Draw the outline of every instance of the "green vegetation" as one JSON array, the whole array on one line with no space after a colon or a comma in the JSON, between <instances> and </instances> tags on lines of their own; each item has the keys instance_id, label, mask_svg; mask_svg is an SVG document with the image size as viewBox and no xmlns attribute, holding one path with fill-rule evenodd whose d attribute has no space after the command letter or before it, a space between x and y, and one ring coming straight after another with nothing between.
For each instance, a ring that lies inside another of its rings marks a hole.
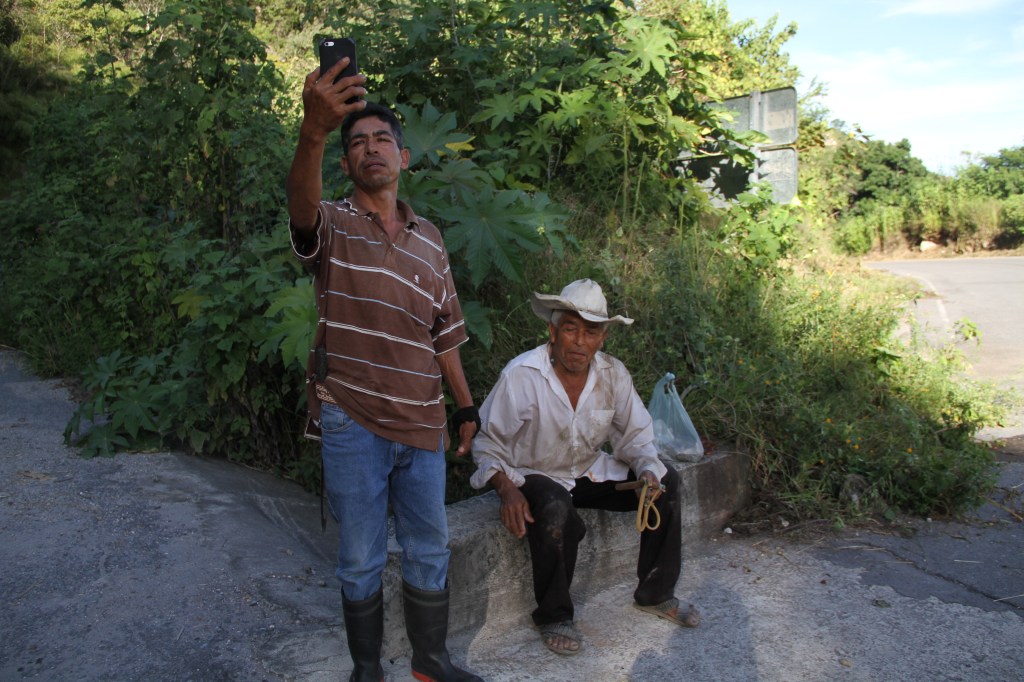
<instances>
[{"instance_id":1,"label":"green vegetation","mask_svg":"<svg viewBox=\"0 0 1024 682\"><path fill-rule=\"evenodd\" d=\"M78 377L85 396L66 433L88 456L128 449L175 447L267 468L315 488L319 451L302 437L304 364L315 313L310 282L289 252L282 186L298 126L300 81L315 64L311 45L319 34L353 35L374 97L398 104L415 158L402 189L413 204L443 228L473 339L462 354L476 397L481 400L507 359L541 341L546 332L527 307L531 290L556 291L573 278L589 276L603 283L614 307L639 319L629 332L612 334L608 348L632 368L642 395L668 370L695 387L686 404L700 431L714 442L736 442L753 453L759 499L802 517L845 519L868 513L954 513L975 503L987 489L990 456L971 436L998 416L985 389L964 381L956 353L900 343L893 335L909 295L862 273L854 262L829 254L833 243L854 254L927 236L973 240L1021 235L1020 150L1006 150L950 179L927 174L906 143L882 144L825 122L827 114L806 102L801 122L802 207L775 206L755 187L730 209L714 209L693 180L676 171L681 150L701 154L711 140L736 161L750 161L749 136L729 132L713 104L719 98L792 83L798 72L780 49L797 28L732 21L724 3L707 0L658 0L639 9L611 2L390 0L319 10L296 0L181 2L2 2L3 124L4 194L0 199L0 286L0 341L22 350L43 375ZM335 158L325 164L325 192L340 197L348 190ZM450 495L465 495L469 464L452 461ZM60 24L76 39L51 40L48 27Z\"/></svg>"},{"instance_id":2,"label":"green vegetation","mask_svg":"<svg viewBox=\"0 0 1024 682\"><path fill-rule=\"evenodd\" d=\"M996 248L1018 248L1024 241L1020 218L1021 195L1024 190L1024 146L1006 149L962 169L954 178L928 172L919 159L913 157L906 139L892 144L867 138L860 130L849 131L841 121L830 127L822 121L827 112L819 112L801 121L800 182L806 217L829 232L833 245L849 255L911 250L927 239L961 253Z\"/></svg>"}]
</instances>

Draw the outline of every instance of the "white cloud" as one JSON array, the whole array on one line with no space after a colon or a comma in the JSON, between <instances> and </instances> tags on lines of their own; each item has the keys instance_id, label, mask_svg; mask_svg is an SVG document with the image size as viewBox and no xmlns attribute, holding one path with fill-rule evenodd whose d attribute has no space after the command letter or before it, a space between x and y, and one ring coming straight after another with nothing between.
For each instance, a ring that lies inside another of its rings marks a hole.
<instances>
[{"instance_id":1,"label":"white cloud","mask_svg":"<svg viewBox=\"0 0 1024 682\"><path fill-rule=\"evenodd\" d=\"M1020 145L1024 139L1024 129L1018 112L1024 111L1024 82L1013 72L1000 74L994 71L983 74L953 71L948 61L929 61L917 58L899 47L876 53L862 52L841 57L807 53L801 62L809 75L814 75L827 86L827 93L822 101L833 117L857 125L872 138L894 143L905 138L910 139L913 154L933 171L952 172L964 162L961 152L995 153L1000 148Z\"/></svg>"},{"instance_id":2,"label":"white cloud","mask_svg":"<svg viewBox=\"0 0 1024 682\"><path fill-rule=\"evenodd\" d=\"M819 102L829 110L829 117L857 125L874 139L895 142L907 138L915 155L934 171L951 172L964 163L961 151L992 155L1002 148L1024 145L1024 79L1020 76L1024 62L1024 0L868 0L857 3L802 0L782 0L770 6L781 9L783 21L797 20L802 29L787 47L792 61L804 74L799 84L805 89L814 79L827 90ZM762 16L767 10L763 0L734 0L748 11L735 16Z\"/></svg>"},{"instance_id":3,"label":"white cloud","mask_svg":"<svg viewBox=\"0 0 1024 682\"><path fill-rule=\"evenodd\" d=\"M862 89L895 88L899 82L924 82L931 78L945 78L957 63L951 58L929 60L915 57L903 49L896 47L877 52L857 52L844 55L833 55L806 53L802 55L801 68L809 75L814 75L827 84L830 92L851 88Z\"/></svg>"}]
</instances>

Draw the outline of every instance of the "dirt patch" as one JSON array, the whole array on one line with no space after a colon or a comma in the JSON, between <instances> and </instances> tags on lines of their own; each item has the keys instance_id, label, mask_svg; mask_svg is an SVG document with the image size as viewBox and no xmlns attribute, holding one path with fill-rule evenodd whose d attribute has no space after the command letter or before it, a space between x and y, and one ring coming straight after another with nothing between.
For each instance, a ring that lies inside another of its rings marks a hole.
<instances>
[{"instance_id":1,"label":"dirt patch","mask_svg":"<svg viewBox=\"0 0 1024 682\"><path fill-rule=\"evenodd\" d=\"M995 454L997 461L1019 461L1024 460L1024 435L1021 435L999 441L992 447Z\"/></svg>"},{"instance_id":2,"label":"dirt patch","mask_svg":"<svg viewBox=\"0 0 1024 682\"><path fill-rule=\"evenodd\" d=\"M891 250L884 252L874 251L863 256L863 261L934 260L957 258L983 258L1017 256L1024 256L1024 246L1008 249L980 249L968 250L951 246L945 246L935 250L923 252L916 248L908 248Z\"/></svg>"}]
</instances>

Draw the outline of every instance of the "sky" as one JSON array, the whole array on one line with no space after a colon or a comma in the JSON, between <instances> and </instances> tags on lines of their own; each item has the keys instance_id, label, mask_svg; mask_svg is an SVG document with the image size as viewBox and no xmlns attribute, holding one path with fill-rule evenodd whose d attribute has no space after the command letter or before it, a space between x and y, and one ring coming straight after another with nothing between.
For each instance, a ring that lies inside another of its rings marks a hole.
<instances>
[{"instance_id":1,"label":"sky","mask_svg":"<svg viewBox=\"0 0 1024 682\"><path fill-rule=\"evenodd\" d=\"M803 75L796 85L798 96L806 94L813 78L826 87L826 95L818 101L830 111L829 120L840 119L850 126L856 125L873 139L894 143L906 138L910 142L912 155L922 160L929 170L950 175L981 155L993 155L1003 148L1024 146L1024 0L726 0L732 20L754 19L760 26L777 13L777 29L796 21L798 34L782 47Z\"/></svg>"}]
</instances>

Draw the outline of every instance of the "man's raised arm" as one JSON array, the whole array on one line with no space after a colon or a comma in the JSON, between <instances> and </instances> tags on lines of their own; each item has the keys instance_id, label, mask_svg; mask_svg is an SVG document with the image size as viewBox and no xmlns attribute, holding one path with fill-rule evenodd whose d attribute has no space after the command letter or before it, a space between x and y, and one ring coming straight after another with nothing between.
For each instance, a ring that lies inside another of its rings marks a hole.
<instances>
[{"instance_id":1,"label":"man's raised arm","mask_svg":"<svg viewBox=\"0 0 1024 682\"><path fill-rule=\"evenodd\" d=\"M333 79L348 63L348 58L342 58L321 80L319 68L308 74L304 82L302 97L304 113L299 135L299 140L286 183L289 215L293 227L303 236L310 237L316 225L318 208L322 193L322 166L327 137L342 121L347 114L365 108L365 100L359 99L347 105L346 100L352 97L360 97L367 92L362 86L366 78L361 74L344 78L333 84Z\"/></svg>"}]
</instances>

